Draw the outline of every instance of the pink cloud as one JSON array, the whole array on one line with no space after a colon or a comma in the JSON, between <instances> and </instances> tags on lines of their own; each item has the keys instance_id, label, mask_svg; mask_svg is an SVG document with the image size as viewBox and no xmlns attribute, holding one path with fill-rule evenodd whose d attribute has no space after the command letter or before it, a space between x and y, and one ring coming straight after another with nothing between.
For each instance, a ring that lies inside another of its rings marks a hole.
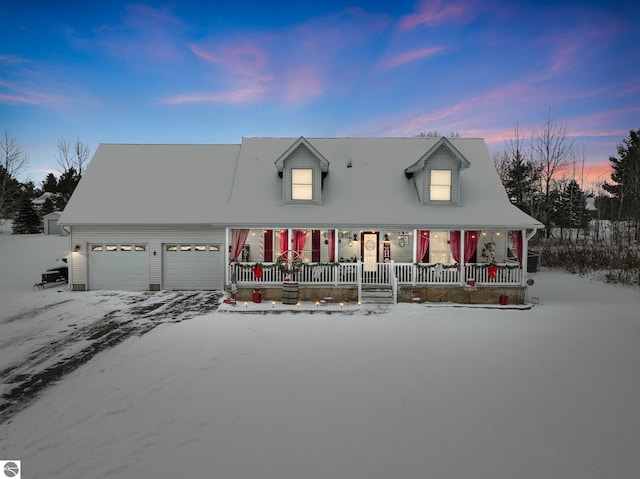
<instances>
[{"instance_id":1,"label":"pink cloud","mask_svg":"<svg viewBox=\"0 0 640 479\"><path fill-rule=\"evenodd\" d=\"M476 4L463 0L445 1L447 0L423 0L420 4L417 12L405 16L400 20L399 29L405 31L412 30L417 27L423 25L431 26L454 20L467 20L474 15L473 9Z\"/></svg>"},{"instance_id":2,"label":"pink cloud","mask_svg":"<svg viewBox=\"0 0 640 479\"><path fill-rule=\"evenodd\" d=\"M231 42L231 44L225 44L208 49L191 43L189 47L194 54L199 58L219 65L225 68L229 72L238 75L244 76L259 81L268 81L273 79L273 75L268 72L269 62L266 52L255 43L248 41L242 42Z\"/></svg>"},{"instance_id":3,"label":"pink cloud","mask_svg":"<svg viewBox=\"0 0 640 479\"><path fill-rule=\"evenodd\" d=\"M221 40L216 37L188 44L189 51L200 61L205 75L211 69L216 83L208 93L196 92L175 96L167 100L167 103L223 101L243 101L252 102L267 98L286 103L298 103L315 99L328 92L346 94L354 88L354 79L359 79L365 66L356 61L345 61L344 58L359 58L369 47L371 39L376 38L391 26L390 16L369 13L359 8L350 8L324 16L310 18L302 22L269 32L241 32Z\"/></svg>"},{"instance_id":4,"label":"pink cloud","mask_svg":"<svg viewBox=\"0 0 640 479\"><path fill-rule=\"evenodd\" d=\"M170 8L155 8L151 6L142 4L131 4L125 6L125 14L120 24L114 25L103 25L95 30L95 40L99 46L112 56L138 62L144 61L148 65L149 59L160 60L167 62L176 62L181 60L184 53L181 36L185 29L183 22L171 12ZM74 29L68 32L69 39L80 48L87 49L92 47L92 41L76 37Z\"/></svg>"},{"instance_id":5,"label":"pink cloud","mask_svg":"<svg viewBox=\"0 0 640 479\"><path fill-rule=\"evenodd\" d=\"M20 83L10 82L0 80L0 102L14 105L23 104L45 106L61 105L67 103L68 99L62 96L43 92Z\"/></svg>"},{"instance_id":6,"label":"pink cloud","mask_svg":"<svg viewBox=\"0 0 640 479\"><path fill-rule=\"evenodd\" d=\"M311 65L303 66L290 67L285 73L286 80L283 94L286 100L291 103L296 103L311 98L319 96L325 92L325 87L322 81L321 76L317 69Z\"/></svg>"},{"instance_id":7,"label":"pink cloud","mask_svg":"<svg viewBox=\"0 0 640 479\"><path fill-rule=\"evenodd\" d=\"M164 103L173 105L195 103L212 103L235 104L258 102L265 98L267 91L265 88L259 85L255 85L250 87L233 90L217 92L204 92L186 93L181 95L177 95L164 100Z\"/></svg>"},{"instance_id":8,"label":"pink cloud","mask_svg":"<svg viewBox=\"0 0 640 479\"><path fill-rule=\"evenodd\" d=\"M428 48L422 48L402 53L385 59L378 63L378 68L384 71L394 69L407 63L434 56L443 51L444 47L432 47Z\"/></svg>"}]
</instances>

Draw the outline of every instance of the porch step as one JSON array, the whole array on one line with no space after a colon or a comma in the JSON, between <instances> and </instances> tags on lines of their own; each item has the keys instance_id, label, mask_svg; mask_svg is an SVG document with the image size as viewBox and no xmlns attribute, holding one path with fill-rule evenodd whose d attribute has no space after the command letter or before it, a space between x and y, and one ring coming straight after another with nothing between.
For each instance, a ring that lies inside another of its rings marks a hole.
<instances>
[{"instance_id":1,"label":"porch step","mask_svg":"<svg viewBox=\"0 0 640 479\"><path fill-rule=\"evenodd\" d=\"M362 304L393 304L393 293L391 287L377 287L373 288L369 287L369 288L362 288L361 300Z\"/></svg>"}]
</instances>

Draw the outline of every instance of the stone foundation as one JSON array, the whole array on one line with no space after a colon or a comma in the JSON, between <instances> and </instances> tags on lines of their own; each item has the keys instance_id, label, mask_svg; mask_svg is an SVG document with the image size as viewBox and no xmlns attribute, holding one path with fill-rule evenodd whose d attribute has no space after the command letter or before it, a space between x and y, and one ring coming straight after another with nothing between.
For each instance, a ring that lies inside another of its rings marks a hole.
<instances>
[{"instance_id":1,"label":"stone foundation","mask_svg":"<svg viewBox=\"0 0 640 479\"><path fill-rule=\"evenodd\" d=\"M506 295L509 304L523 304L525 300L525 292L523 286L486 286L464 287L455 285L447 286L440 286L432 285L422 286L400 285L398 293L398 302L447 302L463 304L499 304L501 295ZM330 296L335 303L344 302L358 302L357 289L356 285L342 285L338 286L324 285L319 286L305 285L299 285L299 301L319 301ZM262 301L282 301L282 285L264 285L259 287L262 297ZM249 302L253 300L253 287L238 287L236 298L240 301L245 301Z\"/></svg>"},{"instance_id":2,"label":"stone foundation","mask_svg":"<svg viewBox=\"0 0 640 479\"><path fill-rule=\"evenodd\" d=\"M400 286L398 293L398 302L447 302L463 304L499 304L501 296L506 295L509 304L523 304L525 300L525 294L524 287L520 286L486 286L478 285L474 287L450 286L438 286L431 285L427 286L416 287L408 286Z\"/></svg>"},{"instance_id":3,"label":"stone foundation","mask_svg":"<svg viewBox=\"0 0 640 479\"><path fill-rule=\"evenodd\" d=\"M300 301L310 301L315 302L329 297L333 298L333 302L358 302L358 297L357 287L353 285L332 286L328 285L315 286L307 285L299 285L299 297ZM262 301L282 301L282 285L269 285L267 286L262 286L258 288L262 295ZM239 301L252 301L254 288L242 287L238 287L236 298Z\"/></svg>"}]
</instances>

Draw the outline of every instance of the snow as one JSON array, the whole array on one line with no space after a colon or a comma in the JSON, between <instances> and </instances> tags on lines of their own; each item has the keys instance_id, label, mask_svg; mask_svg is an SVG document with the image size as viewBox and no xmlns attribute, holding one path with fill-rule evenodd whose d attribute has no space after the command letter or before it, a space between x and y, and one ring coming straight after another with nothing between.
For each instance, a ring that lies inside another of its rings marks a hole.
<instances>
[{"instance_id":1,"label":"snow","mask_svg":"<svg viewBox=\"0 0 640 479\"><path fill-rule=\"evenodd\" d=\"M21 459L25 477L140 478L191 477L250 478L541 478L637 478L640 437L640 331L639 290L593 282L586 278L553 271L541 271L527 296L539 298L539 305L525 311L402 304L372 314L351 305L349 310L314 315L275 308L278 314L238 314L223 309L177 323L167 323L106 350L44 391L35 401L0 426L0 459ZM31 286L45 268L68 248L67 238L0 234L0 323L2 327L0 370L34 349L34 342L51 341L72 322L88 321L127 303L130 293L73 293L60 286L34 292ZM20 317L27 310L40 313Z\"/></svg>"}]
</instances>

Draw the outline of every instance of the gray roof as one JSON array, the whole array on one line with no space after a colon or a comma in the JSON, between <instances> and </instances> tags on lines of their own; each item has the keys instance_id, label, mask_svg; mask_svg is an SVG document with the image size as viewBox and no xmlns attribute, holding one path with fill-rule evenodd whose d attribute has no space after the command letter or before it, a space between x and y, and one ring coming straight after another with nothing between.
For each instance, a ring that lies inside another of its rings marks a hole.
<instances>
[{"instance_id":1,"label":"gray roof","mask_svg":"<svg viewBox=\"0 0 640 479\"><path fill-rule=\"evenodd\" d=\"M323 185L321 205L284 205L283 189L276 162L302 138L243 138L241 145L100 145L63 214L62 223L69 225L90 224L150 225L209 224L233 227L262 227L339 228L343 226L367 228L505 228L542 228L540 223L510 204L483 139L457 138L446 139L469 164L460 173L461 205L420 205L413 179L408 178L404 171L424 160L425 155L441 138L411 138L303 138L305 144L311 145L329 169Z\"/></svg>"}]
</instances>

